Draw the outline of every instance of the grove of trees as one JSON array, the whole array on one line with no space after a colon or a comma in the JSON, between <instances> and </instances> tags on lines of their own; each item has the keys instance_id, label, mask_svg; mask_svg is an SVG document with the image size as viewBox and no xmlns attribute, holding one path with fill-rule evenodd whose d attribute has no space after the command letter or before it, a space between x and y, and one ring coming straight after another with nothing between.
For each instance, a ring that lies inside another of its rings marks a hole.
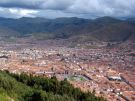
<instances>
[{"instance_id":1,"label":"grove of trees","mask_svg":"<svg viewBox=\"0 0 135 101\"><path fill-rule=\"evenodd\" d=\"M14 99L14 101L105 101L107 100L102 97L99 97L95 96L95 92L83 92L78 88L74 88L66 79L62 81L58 81L56 77L49 78L41 77L34 76L25 74L23 73L19 75L18 74L14 74L10 73L7 71L0 71L0 95L4 93L5 94L7 95L8 99Z\"/></svg>"}]
</instances>

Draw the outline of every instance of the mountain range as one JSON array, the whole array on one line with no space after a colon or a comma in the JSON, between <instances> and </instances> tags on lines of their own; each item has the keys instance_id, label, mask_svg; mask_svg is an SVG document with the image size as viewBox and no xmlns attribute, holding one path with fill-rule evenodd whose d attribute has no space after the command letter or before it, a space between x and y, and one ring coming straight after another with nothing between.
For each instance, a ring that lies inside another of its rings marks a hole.
<instances>
[{"instance_id":1,"label":"mountain range","mask_svg":"<svg viewBox=\"0 0 135 101\"><path fill-rule=\"evenodd\" d=\"M42 40L49 39L71 39L83 42L86 41L99 41L97 40L104 41L118 42L129 41L135 41L135 19L133 18L128 19L124 20L114 18L110 17L102 17L94 19L86 19L73 17L69 18L58 18L54 19L38 18L30 18L25 17L17 19L7 18L0 18L0 36L1 38L18 37L32 37L39 40L42 39Z\"/></svg>"}]
</instances>

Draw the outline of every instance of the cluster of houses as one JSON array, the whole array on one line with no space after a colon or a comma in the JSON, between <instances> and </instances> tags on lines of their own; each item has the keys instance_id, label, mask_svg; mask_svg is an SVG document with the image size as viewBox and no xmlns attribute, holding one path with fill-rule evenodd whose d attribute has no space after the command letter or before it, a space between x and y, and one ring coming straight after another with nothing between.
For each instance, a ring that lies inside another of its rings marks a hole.
<instances>
[{"instance_id":1,"label":"cluster of houses","mask_svg":"<svg viewBox=\"0 0 135 101\"><path fill-rule=\"evenodd\" d=\"M19 73L24 72L39 76L45 76L50 77L55 76L60 80L62 80L66 78L77 87L79 87L83 90L88 90L92 91L94 89L99 93L96 93L100 95L104 95L109 99L124 99L123 95L124 96L126 96L124 92L130 92L128 93L129 95L131 90L135 93L134 87L127 79L123 79L125 74L123 74L121 70L122 70L128 67L128 66L133 67L135 66L135 60L134 56L129 55L129 53L125 52L120 52L119 50L115 50L101 49L102 48L96 49L81 49L62 47L56 47L52 48L47 48L43 49L35 48L26 48L19 50L20 49L14 50L2 50L1 48L0 55L0 65L1 65L0 69L3 70L8 70L13 73ZM131 72L133 71L129 71L129 73Z\"/></svg>"}]
</instances>

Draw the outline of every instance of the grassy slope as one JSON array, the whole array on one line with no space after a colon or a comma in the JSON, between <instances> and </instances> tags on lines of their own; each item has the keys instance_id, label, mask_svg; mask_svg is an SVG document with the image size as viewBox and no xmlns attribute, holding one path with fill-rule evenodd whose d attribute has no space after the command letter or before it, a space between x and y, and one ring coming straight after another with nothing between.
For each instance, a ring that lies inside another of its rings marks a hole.
<instances>
[{"instance_id":1,"label":"grassy slope","mask_svg":"<svg viewBox=\"0 0 135 101\"><path fill-rule=\"evenodd\" d=\"M2 93L1 96L6 99L7 99L7 96L3 96L6 94L7 95L11 97L9 98L16 100L14 101L24 100L20 97L23 96L28 93L33 91L32 90L30 87L29 87L21 83L16 81L15 79L3 72L0 72L0 86L3 86L3 88L0 88L0 92L4 92L5 94L3 95Z\"/></svg>"},{"instance_id":2,"label":"grassy slope","mask_svg":"<svg viewBox=\"0 0 135 101\"><path fill-rule=\"evenodd\" d=\"M46 92L41 90L37 90L22 83L15 80L15 78L11 77L11 76L4 72L1 72L0 70L0 101L26 101L26 98L27 99L31 99L32 100L27 100L27 101L40 101L44 101L43 99L41 100L40 99L40 98L37 100L35 99L39 97L33 97L37 95L31 95L35 92L37 93L35 94L40 94L40 92L43 92L41 93L43 96L47 96L45 97L46 99L45 101L52 101L58 100L62 101L66 100L64 101L75 101L71 98L69 98L66 96L55 95L51 93L46 93ZM32 97L33 99L30 98Z\"/></svg>"},{"instance_id":3,"label":"grassy slope","mask_svg":"<svg viewBox=\"0 0 135 101\"><path fill-rule=\"evenodd\" d=\"M10 99L8 95L4 93L0 93L0 100L3 101L9 101L9 99Z\"/></svg>"},{"instance_id":4,"label":"grassy slope","mask_svg":"<svg viewBox=\"0 0 135 101\"><path fill-rule=\"evenodd\" d=\"M74 89L72 85L65 81L60 81L62 82L56 81L58 80L54 78L48 79L50 78L32 77L27 75L21 74L22 75L8 74L10 73L0 71L0 101L107 101L103 98L97 97L92 93L88 92L89 93L85 93L81 91L80 90L80 89L75 88Z\"/></svg>"}]
</instances>

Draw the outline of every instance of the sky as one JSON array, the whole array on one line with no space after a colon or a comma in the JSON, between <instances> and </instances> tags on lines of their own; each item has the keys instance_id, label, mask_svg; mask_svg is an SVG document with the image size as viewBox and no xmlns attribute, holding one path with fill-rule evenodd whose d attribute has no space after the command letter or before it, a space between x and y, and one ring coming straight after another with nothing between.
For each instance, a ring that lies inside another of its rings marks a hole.
<instances>
[{"instance_id":1,"label":"sky","mask_svg":"<svg viewBox=\"0 0 135 101\"><path fill-rule=\"evenodd\" d=\"M27 17L42 17L49 18L68 17L72 17L89 18L95 18L99 17L108 16L122 18L131 17L135 17L135 0L0 0L0 17L14 18Z\"/></svg>"}]
</instances>

